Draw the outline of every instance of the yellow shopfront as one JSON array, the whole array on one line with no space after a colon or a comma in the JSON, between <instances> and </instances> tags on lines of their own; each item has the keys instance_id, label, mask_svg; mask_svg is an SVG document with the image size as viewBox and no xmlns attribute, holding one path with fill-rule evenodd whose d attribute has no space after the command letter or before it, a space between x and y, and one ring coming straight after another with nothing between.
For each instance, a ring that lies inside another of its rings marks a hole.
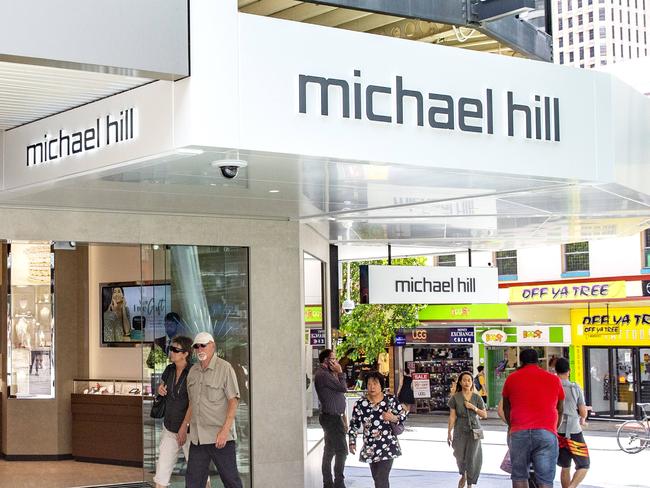
<instances>
[{"instance_id":1,"label":"yellow shopfront","mask_svg":"<svg viewBox=\"0 0 650 488\"><path fill-rule=\"evenodd\" d=\"M646 307L624 307L584 308L571 310L572 344L571 357L573 378L584 385L588 405L592 406L594 417L607 418L615 418L630 417L638 414L637 403L650 401L650 306Z\"/></svg>"}]
</instances>

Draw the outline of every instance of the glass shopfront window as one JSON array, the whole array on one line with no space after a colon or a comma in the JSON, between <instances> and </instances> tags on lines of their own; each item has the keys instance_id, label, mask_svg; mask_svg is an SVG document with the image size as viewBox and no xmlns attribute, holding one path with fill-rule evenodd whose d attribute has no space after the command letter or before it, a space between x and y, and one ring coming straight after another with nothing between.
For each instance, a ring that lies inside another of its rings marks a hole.
<instances>
[{"instance_id":1,"label":"glass shopfront window","mask_svg":"<svg viewBox=\"0 0 650 488\"><path fill-rule=\"evenodd\" d=\"M638 386L643 379L644 366L636 367L639 355L643 361L642 349L622 347L618 348L603 348L587 348L587 363L588 369L587 398L592 406L594 416L608 418L622 418L635 416ZM650 360L650 353L647 358ZM646 375L649 379L650 375Z\"/></svg>"},{"instance_id":2,"label":"glass shopfront window","mask_svg":"<svg viewBox=\"0 0 650 488\"><path fill-rule=\"evenodd\" d=\"M53 287L54 281L54 256L51 243L47 241L38 242L14 241L9 246L9 275L7 365L7 378L10 396L17 398L55 398L54 345L54 317L53 313L54 301Z\"/></svg>"},{"instance_id":3,"label":"glass shopfront window","mask_svg":"<svg viewBox=\"0 0 650 488\"><path fill-rule=\"evenodd\" d=\"M250 487L250 363L249 340L249 288L248 249L243 247L154 245L142 247L142 281L166 286L152 287L161 295L152 297L151 303L158 304L165 302L165 319L153 325L153 351L151 345L143 347L143 378L155 388L160 380L160 376L167 364L168 348L174 335L183 335L193 338L200 332L209 332L214 337L218 356L230 363L235 372L241 396L235 422L237 438L237 462L244 486ZM149 418L150 404L143 409L144 439L144 460L145 480L151 480L155 469L162 426L162 421ZM183 475L186 468L181 454L170 484L174 487L185 486ZM218 476L212 472L212 486L221 486Z\"/></svg>"}]
</instances>

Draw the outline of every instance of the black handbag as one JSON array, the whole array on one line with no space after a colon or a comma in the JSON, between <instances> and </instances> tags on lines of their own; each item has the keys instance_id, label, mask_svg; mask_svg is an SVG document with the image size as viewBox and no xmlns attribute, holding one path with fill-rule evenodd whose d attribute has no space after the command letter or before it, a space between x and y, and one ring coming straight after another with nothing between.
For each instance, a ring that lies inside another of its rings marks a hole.
<instances>
[{"instance_id":1,"label":"black handbag","mask_svg":"<svg viewBox=\"0 0 650 488\"><path fill-rule=\"evenodd\" d=\"M402 434L404 432L405 428L404 424L402 422L394 423L390 423L391 430L393 435L398 436ZM396 405L395 398L391 396L391 400L390 402L391 406L393 406L395 411L397 411L397 407Z\"/></svg>"},{"instance_id":2,"label":"black handbag","mask_svg":"<svg viewBox=\"0 0 650 488\"><path fill-rule=\"evenodd\" d=\"M156 394L153 403L150 413L151 418L164 418L165 414L166 404L166 397Z\"/></svg>"},{"instance_id":3,"label":"black handbag","mask_svg":"<svg viewBox=\"0 0 650 488\"><path fill-rule=\"evenodd\" d=\"M166 404L166 396L156 394L154 398L153 404L150 413L150 417L155 418L164 418L165 414ZM167 368L163 373L161 379L166 385L169 375L169 371Z\"/></svg>"}]
</instances>

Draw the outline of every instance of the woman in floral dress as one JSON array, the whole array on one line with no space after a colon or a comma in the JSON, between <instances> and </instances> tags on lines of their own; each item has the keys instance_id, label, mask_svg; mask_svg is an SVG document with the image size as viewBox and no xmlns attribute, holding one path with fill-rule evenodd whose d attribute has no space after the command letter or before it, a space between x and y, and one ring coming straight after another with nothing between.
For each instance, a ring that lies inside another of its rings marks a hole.
<instances>
[{"instance_id":1,"label":"woman in floral dress","mask_svg":"<svg viewBox=\"0 0 650 488\"><path fill-rule=\"evenodd\" d=\"M389 475L394 459L402 454L397 437L393 432L393 425L400 425L402 429L407 413L394 396L383 393L384 385L384 377L377 372L370 372L366 374L367 388L367 395L356 402L352 415L349 431L349 452L355 455L357 432L362 429L363 443L359 456L361 461L369 463L375 488L389 488Z\"/></svg>"}]
</instances>

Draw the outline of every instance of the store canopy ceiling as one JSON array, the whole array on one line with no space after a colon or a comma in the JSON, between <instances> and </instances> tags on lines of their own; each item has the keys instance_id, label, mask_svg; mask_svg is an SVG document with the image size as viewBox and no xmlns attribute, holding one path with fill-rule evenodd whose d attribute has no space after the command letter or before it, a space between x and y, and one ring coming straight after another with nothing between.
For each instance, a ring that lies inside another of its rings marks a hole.
<instances>
[{"instance_id":1,"label":"store canopy ceiling","mask_svg":"<svg viewBox=\"0 0 650 488\"><path fill-rule=\"evenodd\" d=\"M227 180L209 163L233 155L232 151L204 148L202 154L190 155L180 151L132 164L59 181L1 193L0 204L5 206L138 212L297 220L309 223L334 242L360 244L374 243L434 247L444 249L505 249L633 234L648 225L650 217L650 197L613 184L595 184L556 179L446 170L245 151L240 151L237 156L249 163L235 179Z\"/></svg>"}]
</instances>

